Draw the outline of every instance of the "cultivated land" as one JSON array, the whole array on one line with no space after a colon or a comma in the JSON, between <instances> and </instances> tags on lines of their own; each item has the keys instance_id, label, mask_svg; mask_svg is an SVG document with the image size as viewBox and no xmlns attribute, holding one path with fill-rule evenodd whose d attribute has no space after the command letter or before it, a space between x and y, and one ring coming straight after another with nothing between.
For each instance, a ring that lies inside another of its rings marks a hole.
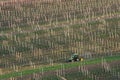
<instances>
[{"instance_id":1,"label":"cultivated land","mask_svg":"<svg viewBox=\"0 0 120 80\"><path fill-rule=\"evenodd\" d=\"M34 73L34 69L35 69L41 66L48 65L62 64L63 63L69 58L72 52L75 52L82 56L88 60L104 57L111 56L119 56L120 54L120 4L120 0L66 0L68 1L62 0L56 0L58 1L50 0L28 0L16 0L12 1L5 0L1 0L0 3L0 74L3 75L15 72L21 72L21 70L24 70L33 69L33 72L30 74ZM94 75L94 80L98 80ZM119 75L119 72L116 72L116 75ZM67 80L70 80L74 79L74 75L73 78ZM32 78L28 80L34 80Z\"/></svg>"},{"instance_id":2,"label":"cultivated land","mask_svg":"<svg viewBox=\"0 0 120 80\"><path fill-rule=\"evenodd\" d=\"M11 79L24 80L30 80L30 79L32 80L37 79L42 80L40 79L47 80L57 80L62 77L59 76L63 76L66 77L71 80L75 78L78 80L81 78L89 80L94 80L92 79L96 80L95 78L95 74L97 78L103 77L101 78L104 79L108 78L107 80L111 78L114 79L112 78L118 79L120 78L119 75L120 69L119 71L120 67L120 56L113 56L111 57L98 58L96 59L83 61L83 62L67 63L61 64L57 64L50 66L44 66L38 67L34 69L30 69L22 70L17 72L13 72L9 74L5 74L0 76L0 79L10 80L5 78L10 78L11 76ZM75 77L76 74L82 76L79 76ZM107 75L103 76L102 75L106 74L107 72ZM17 78L12 78L15 77ZM91 76L92 74L92 78ZM72 75L74 76L71 76Z\"/></svg>"}]
</instances>

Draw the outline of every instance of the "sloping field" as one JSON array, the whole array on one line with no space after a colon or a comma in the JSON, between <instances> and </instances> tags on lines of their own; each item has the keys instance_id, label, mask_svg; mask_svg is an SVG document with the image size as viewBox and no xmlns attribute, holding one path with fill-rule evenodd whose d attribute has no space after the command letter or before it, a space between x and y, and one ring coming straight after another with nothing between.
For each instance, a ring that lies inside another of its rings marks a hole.
<instances>
[{"instance_id":1,"label":"sloping field","mask_svg":"<svg viewBox=\"0 0 120 80\"><path fill-rule=\"evenodd\" d=\"M96 77L99 76L103 76L101 75L103 71L105 74L110 72L112 73L108 74L108 78L110 75L111 74L113 74L114 77L116 74L116 78L119 77L119 71L120 73L119 69L120 63L119 59L120 61L120 56L112 56L112 57L96 58L98 59L91 60L87 60L83 62L68 63L60 64L56 64L52 66L42 66L34 69L22 70L17 72L13 72L8 74L4 74L0 76L0 79L6 79L4 80L8 79L7 80L14 78L13 79L17 80L21 79L19 80L28 80L39 79L43 78L43 80L51 80L54 79L55 80L55 76L57 76L59 78L61 76L65 76L69 78L68 80L70 80L74 79L76 74L82 73L81 77L85 78L85 76L88 76L87 78L88 80L90 76L93 75L94 78L96 74ZM79 80L80 77L76 77L77 80ZM50 78L46 78L50 76L51 76L51 79ZM90 74L91 73L87 71L91 71L92 74ZM92 79L93 80L92 76L90 80ZM98 74L95 73L97 73L98 70ZM115 74L113 73L114 71L115 73ZM105 76L102 77L105 78ZM102 70L102 72L100 71ZM73 73L73 77L72 75ZM89 76L88 75L89 73Z\"/></svg>"},{"instance_id":2,"label":"sloping field","mask_svg":"<svg viewBox=\"0 0 120 80\"><path fill-rule=\"evenodd\" d=\"M120 4L120 0L66 0L68 1L62 0L53 1L47 0L48 1L38 0L16 0L12 1L0 1L0 74L4 74L9 73L12 71L19 71L23 68L27 66L31 66L31 68L33 68L39 65L45 65L43 64L51 65L54 63L61 63L66 61L70 56L73 52L75 52L84 57L87 59L98 58L98 57L120 55Z\"/></svg>"}]
</instances>

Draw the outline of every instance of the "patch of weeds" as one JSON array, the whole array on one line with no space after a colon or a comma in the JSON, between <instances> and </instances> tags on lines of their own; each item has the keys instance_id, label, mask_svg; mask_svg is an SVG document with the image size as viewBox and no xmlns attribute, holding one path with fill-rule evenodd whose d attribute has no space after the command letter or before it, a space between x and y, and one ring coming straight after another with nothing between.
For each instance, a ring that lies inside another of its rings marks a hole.
<instances>
[{"instance_id":1,"label":"patch of weeds","mask_svg":"<svg viewBox=\"0 0 120 80\"><path fill-rule=\"evenodd\" d=\"M47 31L43 30L38 30L33 33L41 35L47 33Z\"/></svg>"},{"instance_id":2,"label":"patch of weeds","mask_svg":"<svg viewBox=\"0 0 120 80\"><path fill-rule=\"evenodd\" d=\"M9 39L7 37L3 35L4 36L0 36L0 41L7 40Z\"/></svg>"},{"instance_id":3,"label":"patch of weeds","mask_svg":"<svg viewBox=\"0 0 120 80\"><path fill-rule=\"evenodd\" d=\"M93 22L89 22L88 25L93 25L91 26L97 25L102 23L99 21L91 21Z\"/></svg>"}]
</instances>

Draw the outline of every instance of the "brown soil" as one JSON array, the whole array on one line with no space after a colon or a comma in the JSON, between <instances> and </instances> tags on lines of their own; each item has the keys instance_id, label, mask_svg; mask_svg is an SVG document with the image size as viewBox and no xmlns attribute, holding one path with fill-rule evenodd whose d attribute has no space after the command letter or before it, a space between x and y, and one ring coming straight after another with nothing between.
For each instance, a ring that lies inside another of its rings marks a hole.
<instances>
[{"instance_id":1,"label":"brown soil","mask_svg":"<svg viewBox=\"0 0 120 80\"><path fill-rule=\"evenodd\" d=\"M19 3L25 3L38 2L38 1L42 3L47 3L45 2L50 3L55 1L53 0L1 0L0 3L0 5L7 4L19 4L17 3L21 4ZM59 1L61 2L63 0Z\"/></svg>"},{"instance_id":2,"label":"brown soil","mask_svg":"<svg viewBox=\"0 0 120 80\"><path fill-rule=\"evenodd\" d=\"M32 80L33 79L33 75L34 77L38 77L38 78L45 77L45 76L52 76L52 75L57 75L57 71L48 71L48 72L44 72L44 73L35 73L30 75L26 75L27 76L17 77L17 78L15 78L15 80ZM89 70L93 70L97 68L99 68L102 67L101 63L97 64L85 65L84 68L87 69L89 71ZM64 71L66 75L67 73L78 72L79 69L78 69L78 67L70 68L69 69L66 69ZM120 60L117 61L109 62L110 67L114 67L115 65L120 65ZM10 80L10 79L6 79L6 80ZM104 79L102 78L104 80ZM69 64L69 63L68 63ZM83 66L82 67L83 67ZM80 68L80 67L79 67ZM60 74L60 73L59 74ZM100 80L101 80L101 79Z\"/></svg>"}]
</instances>

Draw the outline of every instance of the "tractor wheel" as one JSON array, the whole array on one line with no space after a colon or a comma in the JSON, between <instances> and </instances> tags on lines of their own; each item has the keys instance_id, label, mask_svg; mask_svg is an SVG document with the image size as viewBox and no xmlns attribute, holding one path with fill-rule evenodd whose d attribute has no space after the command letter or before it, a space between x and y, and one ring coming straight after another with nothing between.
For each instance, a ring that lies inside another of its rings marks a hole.
<instances>
[{"instance_id":1,"label":"tractor wheel","mask_svg":"<svg viewBox=\"0 0 120 80\"><path fill-rule=\"evenodd\" d=\"M80 59L77 59L77 61L80 61Z\"/></svg>"}]
</instances>

